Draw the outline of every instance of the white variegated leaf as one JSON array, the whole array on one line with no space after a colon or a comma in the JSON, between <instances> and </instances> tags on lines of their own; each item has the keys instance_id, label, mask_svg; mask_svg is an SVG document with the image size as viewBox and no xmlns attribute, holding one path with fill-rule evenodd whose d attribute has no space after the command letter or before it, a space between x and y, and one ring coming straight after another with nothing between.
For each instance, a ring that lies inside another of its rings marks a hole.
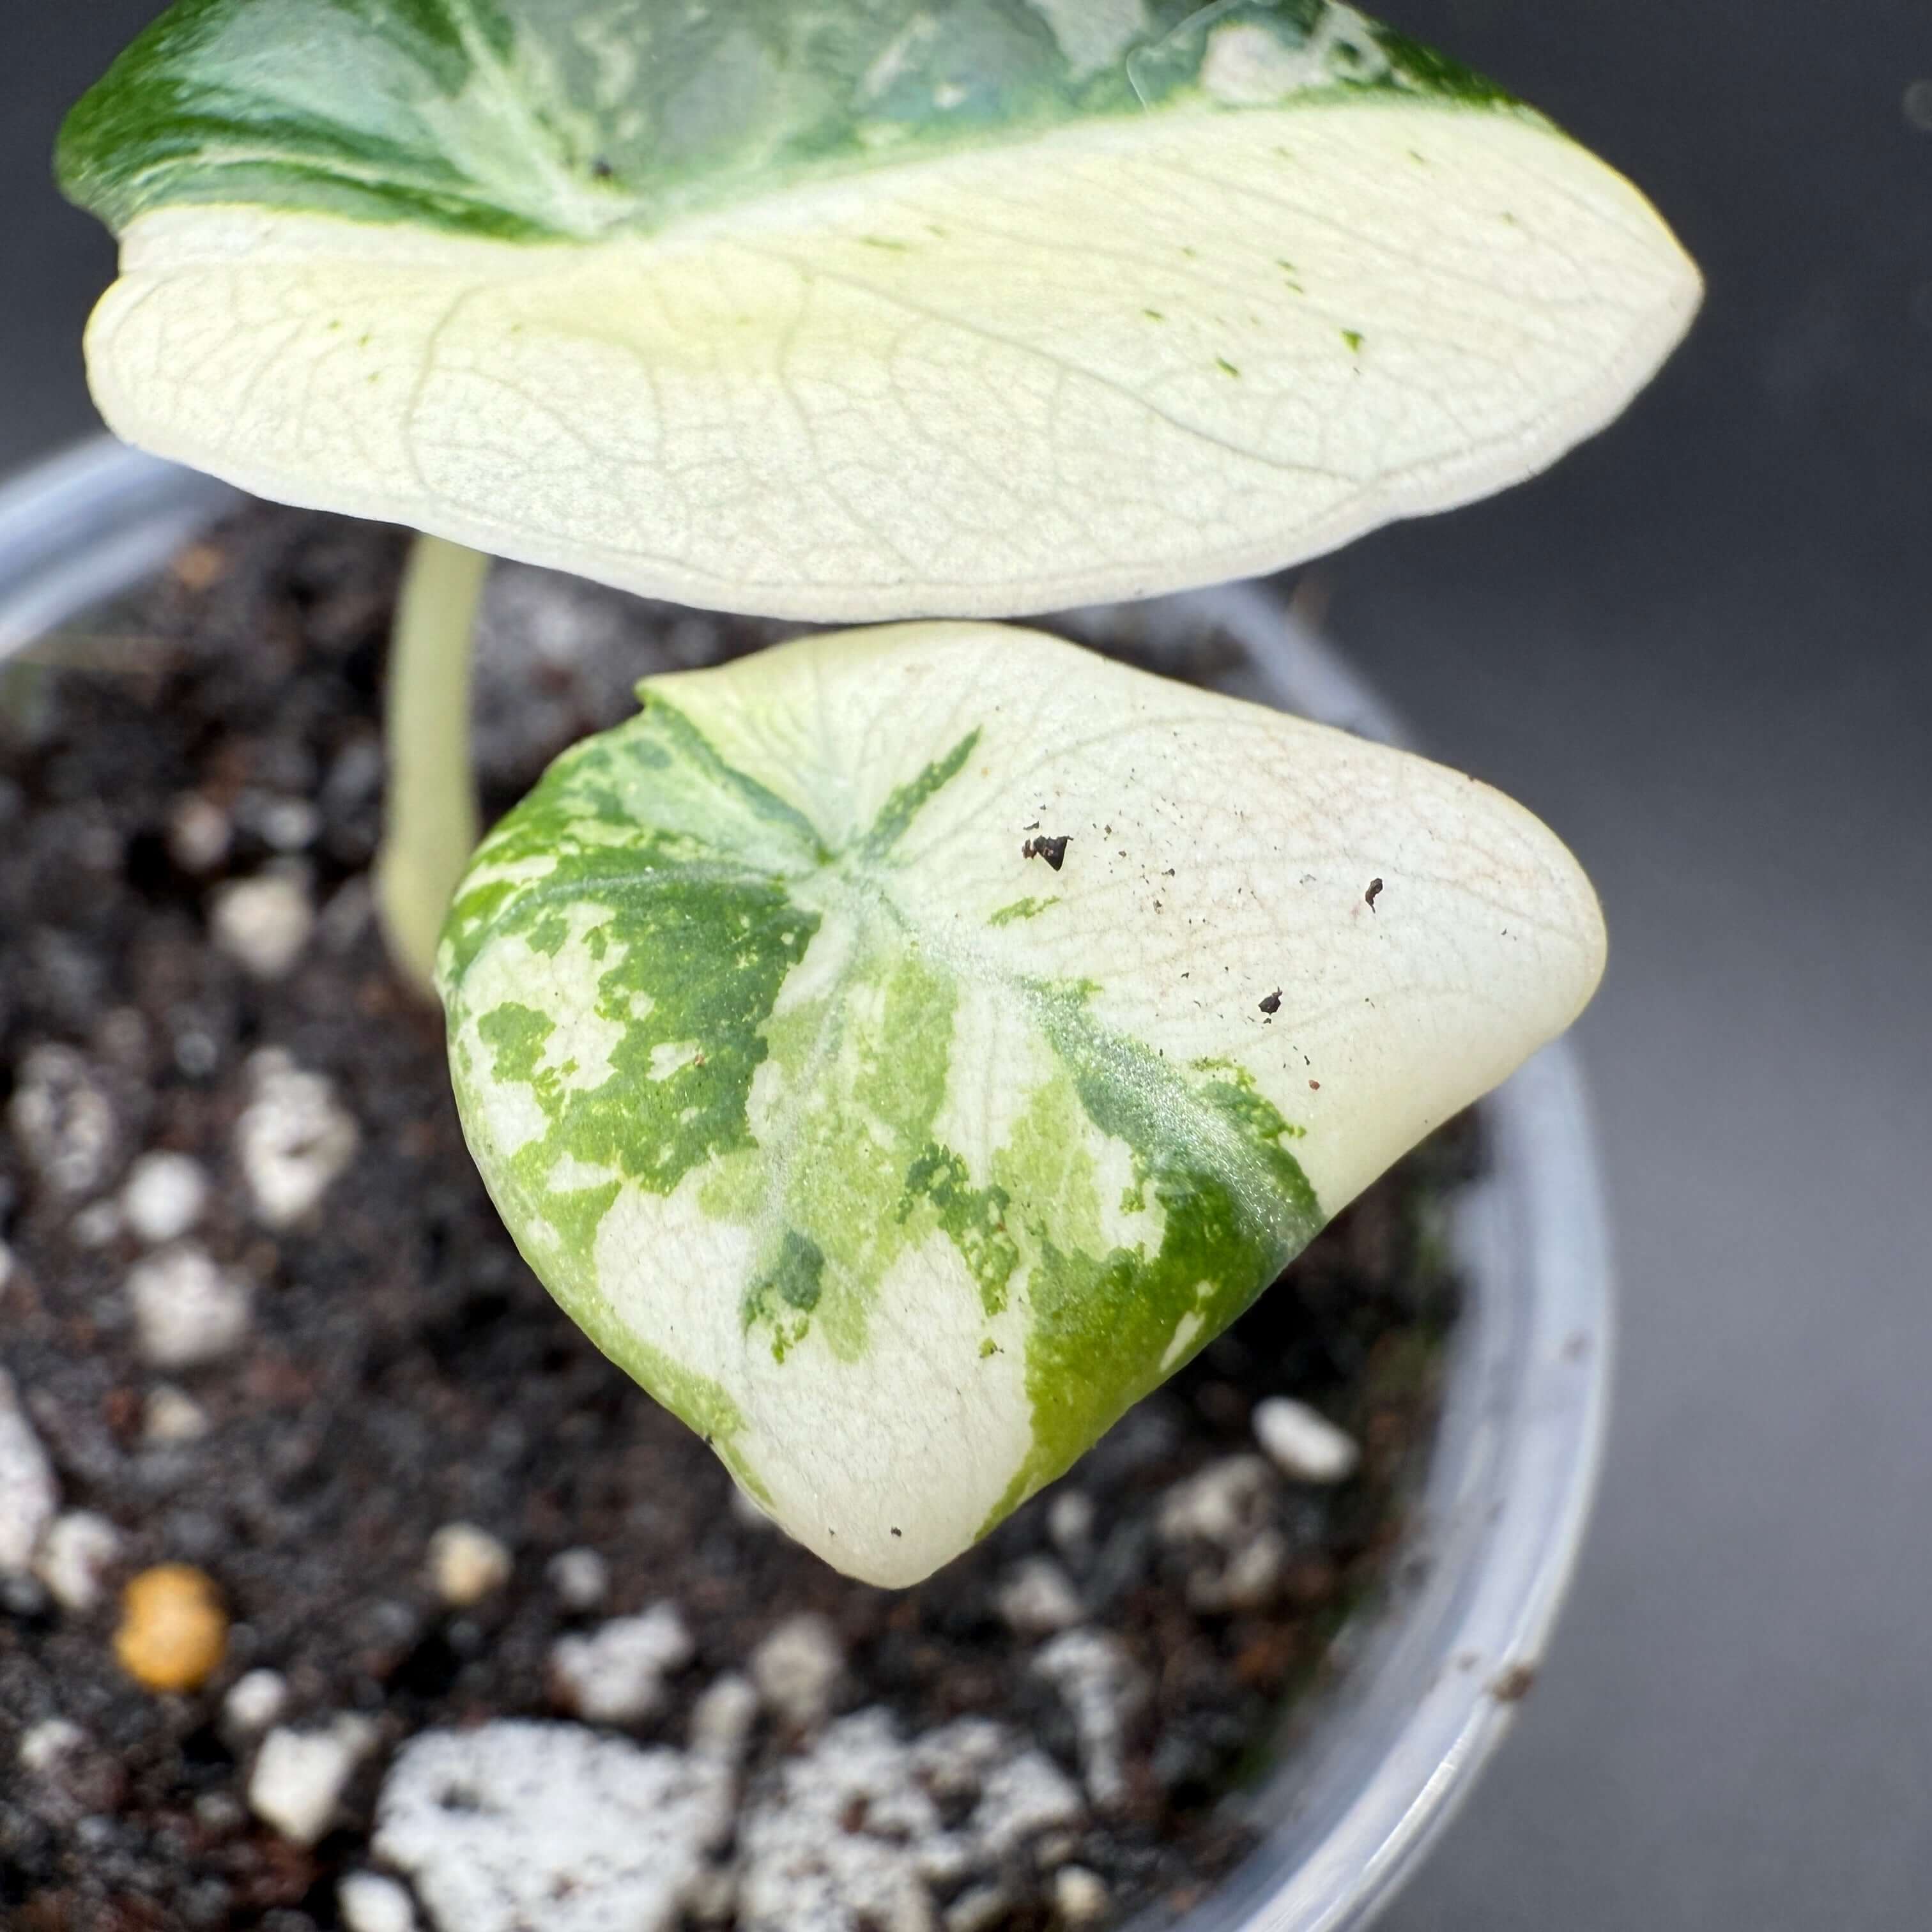
<instances>
[{"instance_id":1,"label":"white variegated leaf","mask_svg":"<svg viewBox=\"0 0 1932 1932\"><path fill-rule=\"evenodd\" d=\"M1616 416L1678 339L1698 300L1696 273L1641 194L1582 148L1492 86L1329 0L180 0L77 110L62 144L63 179L122 233L122 272L88 334L94 393L122 435L272 496L402 522L471 545L688 602L813 618L1005 614L1169 590L1276 568L1390 519L1466 501L1532 474Z\"/></svg>"},{"instance_id":2,"label":"white variegated leaf","mask_svg":"<svg viewBox=\"0 0 1932 1932\"><path fill-rule=\"evenodd\" d=\"M929 623L811 638L725 668L649 680L638 718L570 751L481 848L450 917L440 962L457 1090L472 1150L532 1266L601 1347L711 1441L740 1480L791 1533L844 1570L892 1585L928 1574L1068 1466L1118 1416L1238 1315L1326 1220L1408 1147L1569 1024L1599 976L1604 940L1592 890L1562 846L1527 812L1467 777L1345 734L1134 671L1036 633Z\"/></svg>"}]
</instances>

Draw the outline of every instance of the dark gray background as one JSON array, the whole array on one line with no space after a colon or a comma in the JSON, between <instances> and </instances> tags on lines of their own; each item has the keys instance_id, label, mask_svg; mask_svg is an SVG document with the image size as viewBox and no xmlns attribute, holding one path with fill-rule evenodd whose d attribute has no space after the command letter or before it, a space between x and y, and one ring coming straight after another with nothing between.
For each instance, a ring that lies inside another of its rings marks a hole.
<instances>
[{"instance_id":1,"label":"dark gray background","mask_svg":"<svg viewBox=\"0 0 1932 1932\"><path fill-rule=\"evenodd\" d=\"M1582 1030L1598 1100L1624 1289L1619 1396L1600 1510L1555 1653L1514 1739L1391 1920L1396 1932L1926 1927L1932 1913L1932 136L1906 104L1932 95L1932 0L1383 0L1387 16L1502 77L1635 177L1706 268L1710 298L1692 342L1627 420L1544 481L1468 512L1383 533L1323 566L1330 628L1442 754L1521 796L1570 839L1598 881L1613 928L1612 969ZM145 0L51 8L8 0L0 32L1 465L88 428L76 344L88 302L111 272L106 242L47 187L46 155L58 111L157 6Z\"/></svg>"}]
</instances>

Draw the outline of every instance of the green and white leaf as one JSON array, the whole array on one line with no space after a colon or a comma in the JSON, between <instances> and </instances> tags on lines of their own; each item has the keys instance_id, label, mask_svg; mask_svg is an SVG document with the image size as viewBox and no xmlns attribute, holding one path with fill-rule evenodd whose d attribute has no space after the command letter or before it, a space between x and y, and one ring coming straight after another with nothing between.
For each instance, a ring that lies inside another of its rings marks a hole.
<instances>
[{"instance_id":1,"label":"green and white leaf","mask_svg":"<svg viewBox=\"0 0 1932 1932\"><path fill-rule=\"evenodd\" d=\"M1172 589L1280 567L1385 520L1468 500L1532 474L1616 415L1682 334L1699 298L1696 273L1640 193L1537 115L1415 44L1329 0L178 0L74 111L61 143L64 185L122 234L122 272L89 329L88 368L103 413L124 437L273 496L398 520L466 544L686 601L806 617L1004 613Z\"/></svg>"},{"instance_id":2,"label":"green and white leaf","mask_svg":"<svg viewBox=\"0 0 1932 1932\"><path fill-rule=\"evenodd\" d=\"M928 1574L1070 1464L1113 1420L1238 1316L1330 1216L1396 1156L1569 1024L1600 975L1604 937L1592 892L1562 845L1524 811L1468 778L1335 731L1133 671L1036 633L930 623L809 638L729 667L647 681L640 717L568 752L482 845L450 916L439 962L457 1090L472 1152L531 1265L602 1348L710 1440L742 1484L795 1536L843 1570L888 1585ZM1024 850L1038 836L1068 838L1059 870Z\"/></svg>"}]
</instances>

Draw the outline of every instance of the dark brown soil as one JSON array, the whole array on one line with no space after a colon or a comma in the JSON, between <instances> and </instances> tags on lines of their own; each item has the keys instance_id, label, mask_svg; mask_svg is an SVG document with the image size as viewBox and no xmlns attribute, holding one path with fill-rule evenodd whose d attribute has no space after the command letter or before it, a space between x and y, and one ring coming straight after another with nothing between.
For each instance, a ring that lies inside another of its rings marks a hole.
<instances>
[{"instance_id":1,"label":"dark brown soil","mask_svg":"<svg viewBox=\"0 0 1932 1932\"><path fill-rule=\"evenodd\" d=\"M153 1695L115 1662L116 1597L79 1616L21 1582L0 1609L0 1922L23 1932L336 1925L335 1876L362 1862L384 1760L422 1727L505 1714L555 1714L546 1656L573 1619L544 1578L552 1554L587 1544L609 1562L608 1616L668 1599L680 1606L699 1653L644 1736L680 1740L696 1692L790 1613L824 1612L848 1646L839 1708L888 1703L913 1731L967 1712L1006 1719L1078 1773L1071 1723L994 1606L997 1583L1020 1557L1050 1549L1043 1497L926 1587L898 1596L850 1582L728 1507L728 1478L701 1444L598 1355L539 1288L504 1234L464 1150L448 1094L437 1020L399 990L368 916L365 885L379 810L378 681L400 547L393 532L259 510L187 554L153 590L64 641L58 668L14 670L0 683L0 1108L36 1045L77 1047L113 1106L115 1146L99 1183L82 1196L60 1193L0 1138L0 1232L14 1262L0 1297L0 1353L58 1475L63 1508L98 1511L127 1538L124 1570L182 1561L214 1577L235 1620L222 1670L194 1695ZM1125 1421L1070 1478L1096 1505L1093 1553L1068 1565L1095 1621L1124 1638L1154 1686L1129 1755L1130 1803L1082 1833L1076 1857L1107 1882L1115 1919L1154 1900L1185 1905L1245 1849L1214 1804L1267 1738L1284 1696L1309 1680L1342 1614L1387 1578L1432 1412L1438 1346L1456 1300L1435 1238L1442 1198L1474 1158L1466 1128L1426 1146L1348 1214L1234 1330ZM500 810L572 737L623 716L635 675L764 643L778 632L575 591L578 616L526 652L485 650L479 716L490 806ZM1189 1606L1194 1557L1156 1537L1154 1508L1167 1486L1216 1456L1252 1448L1251 1406L1277 1391L1312 1402L1364 1445L1361 1473L1334 1490L1282 1484L1271 1513L1294 1552L1282 1584L1258 1610L1208 1615ZM255 1285L253 1330L240 1352L205 1369L163 1377L139 1358L122 1292L137 1246L87 1213L146 1149L191 1154L215 1184L196 1240ZM247 1765L218 1721L224 1690L256 1665L286 1676L292 1721L352 1709L376 1718L382 1743L352 1787L345 1824L310 1851L288 1845L246 1812ZM271 1044L328 1077L362 1129L356 1163L302 1226L272 1235L252 1219L231 1144L249 1053ZM216 886L277 863L298 866L322 914L316 938L288 977L263 985L210 945L206 908ZM440 1607L424 1574L431 1533L457 1519L484 1526L514 1552L509 1585L462 1615ZM218 806L234 830L228 856L197 874L170 849L170 823L190 793ZM158 1444L143 1436L146 1396L164 1379L184 1388L212 1425L198 1440ZM51 1783L16 1768L20 1737L54 1717L78 1724L87 1744ZM1002 1924L1046 1926L1046 1906L1020 1902ZM527 581L497 608L512 628ZM756 1762L788 1748L768 1729Z\"/></svg>"}]
</instances>

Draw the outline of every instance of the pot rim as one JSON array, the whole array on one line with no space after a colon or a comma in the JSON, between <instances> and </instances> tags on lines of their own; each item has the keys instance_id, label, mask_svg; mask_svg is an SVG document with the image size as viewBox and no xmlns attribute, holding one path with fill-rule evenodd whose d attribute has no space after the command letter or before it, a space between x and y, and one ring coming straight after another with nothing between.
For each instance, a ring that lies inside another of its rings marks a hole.
<instances>
[{"instance_id":1,"label":"pot rim","mask_svg":"<svg viewBox=\"0 0 1932 1932\"><path fill-rule=\"evenodd\" d=\"M1576 1054L1564 1040L1545 1048L1478 1106L1492 1156L1488 1172L1453 1198L1456 1258L1473 1288L1448 1346L1439 1429L1398 1571L1377 1608L1354 1619L1336 1642L1346 1663L1336 1682L1290 1714L1276 1768L1238 1803L1262 1840L1235 1871L1184 1917L1143 1916L1131 1932L1353 1932L1377 1916L1443 1830L1505 1734L1540 1662L1582 1540L1607 1418L1612 1338L1611 1266L1598 1162ZM232 488L97 436L55 454L0 485L0 662L82 610L131 588L242 498ZM1402 743L1408 734L1339 656L1265 590L1241 584L1069 616L1070 628L1086 632L1131 610L1142 633L1170 646L1210 624L1247 653L1228 688L1366 736Z\"/></svg>"}]
</instances>

